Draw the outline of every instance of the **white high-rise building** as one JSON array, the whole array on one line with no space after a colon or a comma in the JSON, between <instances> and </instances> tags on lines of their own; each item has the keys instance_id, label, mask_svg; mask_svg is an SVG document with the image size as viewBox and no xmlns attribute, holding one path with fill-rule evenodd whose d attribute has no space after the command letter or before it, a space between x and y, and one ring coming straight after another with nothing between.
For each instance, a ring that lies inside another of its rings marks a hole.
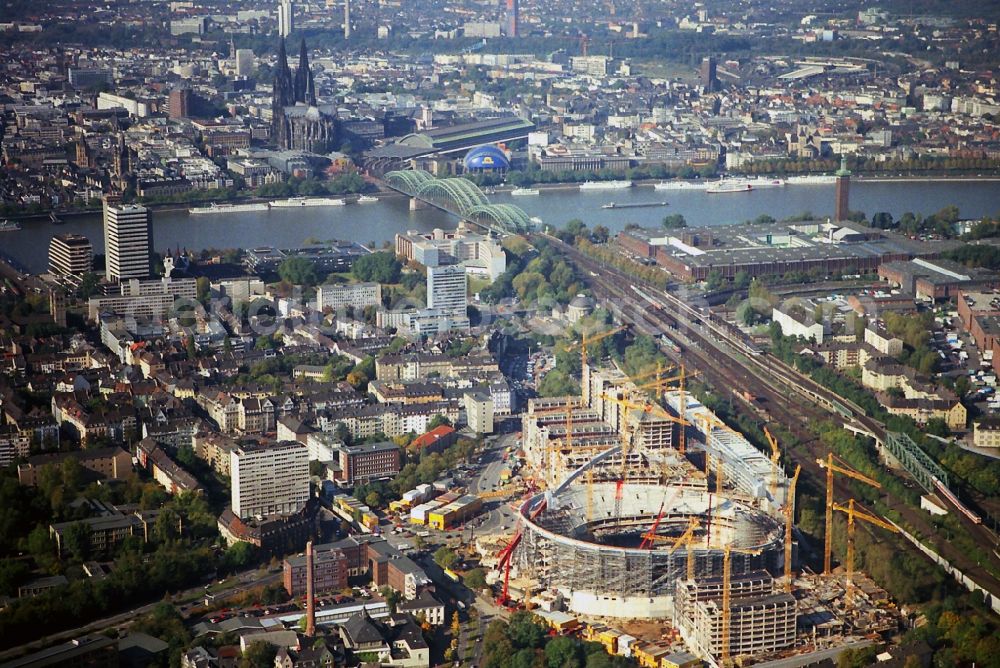
<instances>
[{"instance_id":1,"label":"white high-rise building","mask_svg":"<svg viewBox=\"0 0 1000 668\"><path fill-rule=\"evenodd\" d=\"M294 29L294 3L290 0L280 0L278 8L278 31L281 38L287 38Z\"/></svg>"},{"instance_id":2,"label":"white high-rise building","mask_svg":"<svg viewBox=\"0 0 1000 668\"><path fill-rule=\"evenodd\" d=\"M106 203L104 209L104 234L106 258L106 277L109 281L116 282L132 278L149 278L151 271L152 230L150 212L144 207L136 205L114 205Z\"/></svg>"},{"instance_id":3,"label":"white high-rise building","mask_svg":"<svg viewBox=\"0 0 1000 668\"><path fill-rule=\"evenodd\" d=\"M274 444L248 444L239 446L231 451L231 506L235 516L245 519L258 516L293 513L303 509L309 498L309 450L304 444L294 441L284 441Z\"/></svg>"},{"instance_id":4,"label":"white high-rise building","mask_svg":"<svg viewBox=\"0 0 1000 668\"><path fill-rule=\"evenodd\" d=\"M255 64L255 57L252 49L237 49L235 52L235 64L237 77L248 77L253 73Z\"/></svg>"},{"instance_id":5,"label":"white high-rise building","mask_svg":"<svg viewBox=\"0 0 1000 668\"><path fill-rule=\"evenodd\" d=\"M461 265L445 265L436 267L427 267L427 308L437 310L441 315L454 316L466 316L467 310L467 279L465 267Z\"/></svg>"}]
</instances>

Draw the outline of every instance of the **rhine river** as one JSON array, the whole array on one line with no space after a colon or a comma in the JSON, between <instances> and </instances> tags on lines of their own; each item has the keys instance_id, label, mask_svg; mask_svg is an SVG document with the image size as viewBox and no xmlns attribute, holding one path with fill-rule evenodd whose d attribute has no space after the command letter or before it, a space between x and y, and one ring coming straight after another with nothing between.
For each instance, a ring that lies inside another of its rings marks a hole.
<instances>
[{"instance_id":1,"label":"rhine river","mask_svg":"<svg viewBox=\"0 0 1000 668\"><path fill-rule=\"evenodd\" d=\"M268 245L288 249L306 241L340 239L378 245L393 240L395 233L412 229L427 232L437 228L454 228L458 219L434 208L410 212L406 198L386 195L381 202L333 207L313 207L227 214L191 216L184 210L158 211L153 214L154 247L159 253L169 249L246 248ZM560 226L577 217L592 227L601 223L615 233L631 223L656 227L666 214L682 214L690 226L733 224L765 214L779 219L809 211L818 216L830 216L833 209L834 185L791 185L744 193L710 194L695 190L681 191L659 190L643 185L626 190L579 191L575 188L544 190L538 196L512 197L504 192L489 196L493 203L514 203L545 223ZM896 219L906 211L927 215L955 203L964 219L1000 215L1000 181L902 181L858 182L851 183L851 209L871 213L888 210ZM96 253L103 253L104 247L100 215L73 217L60 226L47 221L23 222L23 231L0 233L0 251L36 273L46 270L47 247L52 234L75 232L89 236ZM612 201L619 204L668 201L668 206L606 210L601 206Z\"/></svg>"}]
</instances>

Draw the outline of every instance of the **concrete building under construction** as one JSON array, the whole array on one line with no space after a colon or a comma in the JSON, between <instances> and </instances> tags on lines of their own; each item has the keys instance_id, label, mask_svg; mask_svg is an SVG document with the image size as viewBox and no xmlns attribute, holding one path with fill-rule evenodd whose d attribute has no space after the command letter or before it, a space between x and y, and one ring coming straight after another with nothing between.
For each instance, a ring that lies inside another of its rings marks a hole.
<instances>
[{"instance_id":1,"label":"concrete building under construction","mask_svg":"<svg viewBox=\"0 0 1000 668\"><path fill-rule=\"evenodd\" d=\"M776 591L774 581L767 572L755 571L732 577L730 583L728 656L734 658L776 653L795 644L798 612L796 598L790 594ZM723 577L713 576L677 582L674 615L674 622L690 650L704 659L719 663L725 653Z\"/></svg>"},{"instance_id":2,"label":"concrete building under construction","mask_svg":"<svg viewBox=\"0 0 1000 668\"><path fill-rule=\"evenodd\" d=\"M583 365L582 396L533 399L523 419L523 446L527 465L548 491L527 500L520 508L522 537L512 559L518 574L563 595L570 609L581 614L643 618L672 616L675 584L685 577L718 577L722 572L725 545L743 550L732 556L730 572L737 575L768 569L777 572L784 563L783 528L788 482L781 469L737 433L720 426L721 422L694 398L676 391L666 394L666 409L653 406L635 383L620 371Z\"/></svg>"},{"instance_id":3,"label":"concrete building under construction","mask_svg":"<svg viewBox=\"0 0 1000 668\"><path fill-rule=\"evenodd\" d=\"M598 480L618 479L624 469L628 480L652 482L661 479L664 466L650 467L649 457L672 457L677 436L675 422L636 407L646 401L626 375L617 369L600 369L586 364L583 369L582 397L556 397L531 400L522 421L523 446L527 464L537 471L545 472L546 483L555 484L602 452L613 449L627 439L630 446L624 453L617 451L591 468Z\"/></svg>"}]
</instances>

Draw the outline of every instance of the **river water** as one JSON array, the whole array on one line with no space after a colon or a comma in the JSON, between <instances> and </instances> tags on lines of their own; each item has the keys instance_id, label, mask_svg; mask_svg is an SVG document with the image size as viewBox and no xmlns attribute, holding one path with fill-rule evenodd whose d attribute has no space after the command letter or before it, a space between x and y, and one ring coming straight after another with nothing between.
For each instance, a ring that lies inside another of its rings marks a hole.
<instances>
[{"instance_id":1,"label":"river water","mask_svg":"<svg viewBox=\"0 0 1000 668\"><path fill-rule=\"evenodd\" d=\"M154 212L154 249L251 248L257 246L295 247L310 239L327 240L335 238L379 245L394 238L395 233L412 229L428 232L436 228L453 228L456 218L434 208L410 212L406 198L391 195L376 203L194 216L183 210ZM808 211L818 216L831 216L834 204L834 185L795 185L743 193L710 194L700 191L657 191L646 185L625 190L579 191L575 188L544 190L537 196L515 197L500 192L490 197L493 203L512 202L546 223L560 226L577 217L591 226L603 224L615 232L632 223L647 226L657 226L666 214L682 213L690 226L733 224L765 213L779 219ZM958 205L963 219L1000 215L1000 181L952 181L930 181L852 182L850 208L870 214L885 210L897 218L906 211L928 215L950 204ZM23 222L23 231L0 234L0 250L34 272L46 270L48 241L54 233L73 232L89 236L97 253L103 252L104 246L100 215L72 218L58 227L47 221ZM605 209L601 206L610 202L620 204L667 201L669 205L645 208Z\"/></svg>"}]
</instances>

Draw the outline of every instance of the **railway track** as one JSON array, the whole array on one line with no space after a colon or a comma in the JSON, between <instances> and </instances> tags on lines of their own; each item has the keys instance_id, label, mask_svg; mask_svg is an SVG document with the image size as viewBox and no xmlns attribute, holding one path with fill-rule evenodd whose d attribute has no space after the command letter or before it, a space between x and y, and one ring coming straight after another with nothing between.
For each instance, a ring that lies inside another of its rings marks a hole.
<instances>
[{"instance_id":1,"label":"railway track","mask_svg":"<svg viewBox=\"0 0 1000 668\"><path fill-rule=\"evenodd\" d=\"M555 244L586 274L585 279L597 298L605 302L618 318L633 325L637 331L655 338L664 333L682 345L679 351L661 348L664 353L673 360L698 369L703 380L718 391L727 393L762 419L780 423L799 440L799 446L783 451L790 464L799 464L814 490L820 492L825 486L825 472L816 461L827 454L812 429L817 423L834 419L855 426L877 438L885 438L884 426L864 413L861 408L841 398L768 354L756 355L735 348L728 342L735 334L717 323L711 328L703 321L700 327L690 319L696 314L707 320L710 316L666 293L655 292L655 297L665 299L664 308L656 309L630 289L636 279L613 267L605 266L555 238L546 236L547 241ZM965 553L944 540L934 546L941 555L989 590L1000 594L1000 580ZM883 502L923 535L936 536L937 531L924 514L900 499L884 493ZM963 514L957 513L970 536L994 561L994 566L1000 565L996 552L997 538L987 527L968 522ZM834 490L842 498L852 496L847 480L837 477ZM758 401L750 402L741 395L745 390ZM655 288L644 287L652 297Z\"/></svg>"}]
</instances>

